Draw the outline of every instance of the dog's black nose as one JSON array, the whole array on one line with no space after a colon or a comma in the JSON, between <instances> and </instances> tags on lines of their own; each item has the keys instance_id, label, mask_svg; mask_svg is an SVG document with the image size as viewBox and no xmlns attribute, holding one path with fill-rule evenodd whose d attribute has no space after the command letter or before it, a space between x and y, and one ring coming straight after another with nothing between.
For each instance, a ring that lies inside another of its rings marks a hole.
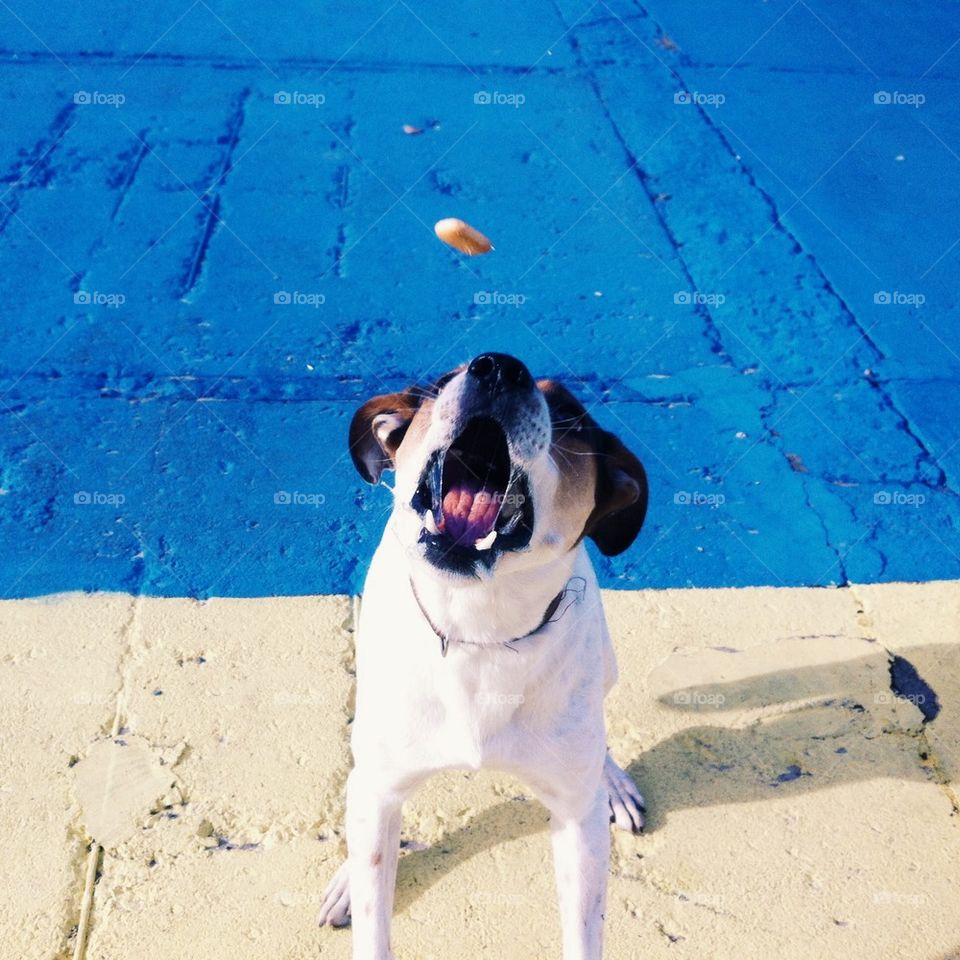
<instances>
[{"instance_id":1,"label":"dog's black nose","mask_svg":"<svg viewBox=\"0 0 960 960\"><path fill-rule=\"evenodd\" d=\"M478 356L471 361L467 370L468 374L490 389L503 388L503 389L522 388L532 385L532 378L526 366L519 360L509 355L501 353L487 353Z\"/></svg>"}]
</instances>

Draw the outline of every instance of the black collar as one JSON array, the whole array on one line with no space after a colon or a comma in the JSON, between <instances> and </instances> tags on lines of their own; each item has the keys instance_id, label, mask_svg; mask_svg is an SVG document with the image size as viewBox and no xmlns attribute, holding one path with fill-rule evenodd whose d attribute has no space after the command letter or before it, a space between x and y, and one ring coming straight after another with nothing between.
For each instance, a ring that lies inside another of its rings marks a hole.
<instances>
[{"instance_id":1,"label":"black collar","mask_svg":"<svg viewBox=\"0 0 960 960\"><path fill-rule=\"evenodd\" d=\"M511 644L529 637L537 633L550 622L554 622L560 618L572 604L578 602L582 598L586 582L582 577L573 577L567 583L549 603L539 624L533 629L522 635L503 642L504 645L515 651ZM450 641L449 637L437 628L422 604L411 577L410 580L411 590L423 617L441 643L441 656L446 656ZM561 609L564 599L569 596L573 598ZM459 641L471 643L474 641Z\"/></svg>"}]
</instances>

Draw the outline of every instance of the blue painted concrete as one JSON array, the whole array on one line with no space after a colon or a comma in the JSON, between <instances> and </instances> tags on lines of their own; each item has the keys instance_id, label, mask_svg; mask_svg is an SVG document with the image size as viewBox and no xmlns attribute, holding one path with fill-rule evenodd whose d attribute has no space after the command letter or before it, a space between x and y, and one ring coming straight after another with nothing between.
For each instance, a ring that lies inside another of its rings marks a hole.
<instances>
[{"instance_id":1,"label":"blue painted concrete","mask_svg":"<svg viewBox=\"0 0 960 960\"><path fill-rule=\"evenodd\" d=\"M960 577L957 430L960 135L960 11L950 5L801 2L476 4L249 4L199 2L191 5L106 3L65 12L54 30L39 2L0 7L0 291L5 323L0 359L0 596L28 596L75 588L203 597L356 591L389 505L387 491L365 488L345 456L345 430L354 406L374 392L404 385L492 347L521 355L536 373L560 377L645 460L652 482L648 525L627 555L600 563L604 583L613 587L831 583ZM491 235L497 251L468 261L438 243L431 225L442 216L461 216ZM483 302L488 292L518 295L520 306Z\"/></svg>"}]
</instances>

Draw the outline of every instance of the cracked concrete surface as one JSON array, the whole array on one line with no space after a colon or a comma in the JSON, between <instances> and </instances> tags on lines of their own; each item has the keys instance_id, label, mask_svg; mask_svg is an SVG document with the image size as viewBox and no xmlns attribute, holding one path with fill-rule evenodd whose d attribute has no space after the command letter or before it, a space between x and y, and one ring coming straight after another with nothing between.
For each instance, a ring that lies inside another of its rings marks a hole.
<instances>
[{"instance_id":1,"label":"cracked concrete surface","mask_svg":"<svg viewBox=\"0 0 960 960\"><path fill-rule=\"evenodd\" d=\"M649 830L641 837L615 833L607 927L607 957L708 955L722 959L768 955L944 960L960 947L957 889L960 663L960 585L947 583L855 585L848 588L606 592L604 598L622 672L607 706L610 748L637 780L648 800ZM347 597L193 600L69 594L0 604L0 627L9 644L0 675L0 722L23 733L5 746L0 819L19 878L0 892L0 956L27 960L74 956L79 924L88 938L82 958L146 960L161 951L196 958L349 957L349 933L315 928L321 891L343 855L342 794L349 765L354 601ZM452 772L431 781L405 809L395 937L399 956L556 955L560 948L545 811L522 783L503 776ZM890 685L893 657L909 663L930 690L902 678ZM926 694L935 695L941 710L929 721L922 710ZM79 923L85 888L90 894L89 917ZM105 848L90 864L90 843L97 838Z\"/></svg>"},{"instance_id":2,"label":"cracked concrete surface","mask_svg":"<svg viewBox=\"0 0 960 960\"><path fill-rule=\"evenodd\" d=\"M295 2L271 19L234 2L69 19L54 37L44 37L42 4L26 0L5 12L0 137L0 288L9 327L0 349L0 581L9 597L91 588L190 597L357 593L387 500L354 475L342 442L350 413L371 393L403 387L492 347L521 355L536 373L561 378L645 460L651 483L650 520L638 550L599 564L603 584L612 588L828 584L960 577L956 391L958 383L955 209L960 199L951 145L960 133L953 99L960 66L956 13L932 4L884 8L818 2L738 4L576 2L511 5L506 33L493 6L450 13L440 5L337 8ZM496 254L466 262L436 243L433 221L462 215L495 238ZM924 94L922 109L877 105L874 93L895 85ZM321 510L284 509L273 497L294 490L325 498ZM522 95L518 108L477 105L478 90ZM78 92L124 95L118 107L73 101ZM275 300L281 291L324 297L315 308ZM481 301L490 291L524 296L519 308ZM315 105L276 102L281 93L322 97ZM123 496L122 502L74 502L78 493ZM116 306L82 300L96 293L126 298ZM900 291L924 302L877 302ZM696 509L693 494L720 506Z\"/></svg>"}]
</instances>

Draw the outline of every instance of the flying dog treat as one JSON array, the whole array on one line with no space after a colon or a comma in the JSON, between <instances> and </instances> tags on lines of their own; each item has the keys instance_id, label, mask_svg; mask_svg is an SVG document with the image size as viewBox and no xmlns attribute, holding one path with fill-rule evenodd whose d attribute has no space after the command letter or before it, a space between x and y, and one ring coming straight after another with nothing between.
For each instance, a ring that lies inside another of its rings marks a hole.
<instances>
[{"instance_id":1,"label":"flying dog treat","mask_svg":"<svg viewBox=\"0 0 960 960\"><path fill-rule=\"evenodd\" d=\"M416 135L422 133L423 129L419 127L409 124L404 124L402 128L403 132L408 135Z\"/></svg>"},{"instance_id":2,"label":"flying dog treat","mask_svg":"<svg viewBox=\"0 0 960 960\"><path fill-rule=\"evenodd\" d=\"M470 256L488 253L493 247L488 238L465 222L456 218L447 218L437 222L434 228L439 239L451 246Z\"/></svg>"}]
</instances>

